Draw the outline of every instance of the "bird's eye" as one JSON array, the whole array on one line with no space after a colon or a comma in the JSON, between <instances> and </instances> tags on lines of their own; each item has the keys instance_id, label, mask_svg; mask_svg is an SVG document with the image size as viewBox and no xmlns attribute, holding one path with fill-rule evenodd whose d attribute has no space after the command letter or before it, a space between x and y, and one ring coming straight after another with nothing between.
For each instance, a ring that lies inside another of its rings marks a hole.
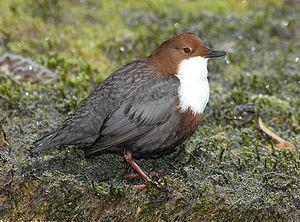
<instances>
[{"instance_id":1,"label":"bird's eye","mask_svg":"<svg viewBox=\"0 0 300 222\"><path fill-rule=\"evenodd\" d=\"M191 47L184 47L183 50L186 54L190 54L192 51Z\"/></svg>"}]
</instances>

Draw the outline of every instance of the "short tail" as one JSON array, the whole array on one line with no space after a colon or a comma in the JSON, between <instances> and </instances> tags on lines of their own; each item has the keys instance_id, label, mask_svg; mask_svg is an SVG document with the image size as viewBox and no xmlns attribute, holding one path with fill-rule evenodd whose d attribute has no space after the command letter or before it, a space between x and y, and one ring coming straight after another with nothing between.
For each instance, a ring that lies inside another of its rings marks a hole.
<instances>
[{"instance_id":1,"label":"short tail","mask_svg":"<svg viewBox=\"0 0 300 222\"><path fill-rule=\"evenodd\" d=\"M64 124L55 130L44 137L33 143L34 148L30 152L35 153L46 151L63 146L68 145L77 145L75 146L89 145L93 143L99 136L98 129L92 128L92 130L87 130L83 127L78 126L76 127L71 126L67 124Z\"/></svg>"},{"instance_id":2,"label":"short tail","mask_svg":"<svg viewBox=\"0 0 300 222\"><path fill-rule=\"evenodd\" d=\"M58 147L62 145L62 139L58 132L60 131L59 129L47 135L33 143L34 148L30 151L33 153L36 153L45 151L53 149Z\"/></svg>"}]
</instances>

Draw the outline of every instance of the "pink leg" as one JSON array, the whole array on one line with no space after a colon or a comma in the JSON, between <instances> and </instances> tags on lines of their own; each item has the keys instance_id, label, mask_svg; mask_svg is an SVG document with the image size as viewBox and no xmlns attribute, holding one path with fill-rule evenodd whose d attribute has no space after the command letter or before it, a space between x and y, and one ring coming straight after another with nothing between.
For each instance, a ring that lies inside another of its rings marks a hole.
<instances>
[{"instance_id":1,"label":"pink leg","mask_svg":"<svg viewBox=\"0 0 300 222\"><path fill-rule=\"evenodd\" d=\"M132 154L130 151L126 150L125 149L123 156L125 160L136 172L146 183L149 182L151 182L151 180L143 171L135 162L133 159Z\"/></svg>"}]
</instances>

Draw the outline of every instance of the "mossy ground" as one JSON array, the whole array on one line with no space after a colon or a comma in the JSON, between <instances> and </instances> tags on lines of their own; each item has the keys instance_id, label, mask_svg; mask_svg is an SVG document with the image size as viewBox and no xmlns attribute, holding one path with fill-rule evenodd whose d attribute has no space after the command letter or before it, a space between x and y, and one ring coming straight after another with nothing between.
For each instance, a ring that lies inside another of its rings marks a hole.
<instances>
[{"instance_id":1,"label":"mossy ground","mask_svg":"<svg viewBox=\"0 0 300 222\"><path fill-rule=\"evenodd\" d=\"M300 221L300 172L299 147L300 139L299 128L300 112L300 2L295 0L241 1L184 1L180 0L164 1L117 1L75 0L71 1L45 0L13 0L0 2L0 54L11 53L30 58L56 72L58 80L40 81L34 83L0 74L0 92L1 118L6 118L3 128L11 147L0 147L0 219L13 221L17 220L116 221ZM87 160L81 151L70 148L32 157L29 153L33 141L60 123L96 85L117 68L136 58L148 55L163 41L173 35L185 31L196 32L214 49L224 49L229 53L226 58L213 61L209 63L210 75L211 97L200 127L196 134L173 155L156 160L144 160L138 161L143 168L160 172L166 187L160 190L150 186L145 191L135 191L129 187L132 183L124 180L123 175L131 170L118 155L106 155ZM289 148L276 149L276 142L266 136L258 127L258 117L262 118L266 125L294 144Z\"/></svg>"}]
</instances>

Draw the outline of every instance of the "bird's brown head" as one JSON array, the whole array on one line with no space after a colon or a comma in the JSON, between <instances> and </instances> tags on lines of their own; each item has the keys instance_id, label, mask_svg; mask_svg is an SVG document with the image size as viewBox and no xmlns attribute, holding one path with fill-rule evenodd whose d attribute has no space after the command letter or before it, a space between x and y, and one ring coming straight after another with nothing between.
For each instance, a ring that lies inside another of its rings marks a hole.
<instances>
[{"instance_id":1,"label":"bird's brown head","mask_svg":"<svg viewBox=\"0 0 300 222\"><path fill-rule=\"evenodd\" d=\"M182 61L188 60L193 57L202 58L206 61L209 59L226 55L226 52L222 51L215 51L208 48L198 36L192 33L183 33L177 35L166 41L162 43L158 49L150 56L151 60L155 63L160 73L169 74L177 74L179 67Z\"/></svg>"}]
</instances>

